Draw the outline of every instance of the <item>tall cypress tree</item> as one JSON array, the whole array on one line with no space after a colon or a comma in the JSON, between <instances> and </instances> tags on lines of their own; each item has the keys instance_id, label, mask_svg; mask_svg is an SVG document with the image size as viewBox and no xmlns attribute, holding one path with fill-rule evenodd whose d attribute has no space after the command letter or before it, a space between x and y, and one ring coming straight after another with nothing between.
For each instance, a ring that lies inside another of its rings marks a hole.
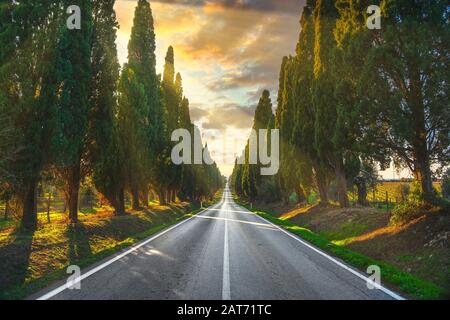
<instances>
[{"instance_id":1,"label":"tall cypress tree","mask_svg":"<svg viewBox=\"0 0 450 320\"><path fill-rule=\"evenodd\" d=\"M119 65L115 41L118 25L114 9L115 0L94 1L94 22L92 56L92 93L90 98L91 108L89 116L89 131L88 140L89 164L92 170L93 180L97 189L101 192L114 208L118 215L125 213L124 200L124 181L118 141L115 115L117 111L117 84L119 76Z\"/></svg>"},{"instance_id":2,"label":"tall cypress tree","mask_svg":"<svg viewBox=\"0 0 450 320\"><path fill-rule=\"evenodd\" d=\"M179 128L179 122L180 108L183 96L182 81L181 76L179 73L175 75L175 63L174 50L172 46L169 46L165 59L164 72L163 74L162 87L164 95L164 104L166 108L167 123L167 127L169 138L173 131ZM166 169L167 175L167 184L168 200L172 202L176 200L176 195L181 179L181 166L176 166L170 161ZM169 145L173 144L168 141Z\"/></svg>"},{"instance_id":3,"label":"tall cypress tree","mask_svg":"<svg viewBox=\"0 0 450 320\"><path fill-rule=\"evenodd\" d=\"M165 154L165 150L167 143L167 137L165 127L165 113L161 98L161 90L158 76L156 73L156 58L155 53L156 45L154 27L154 23L150 4L145 0L139 0L138 4L135 10L134 22L128 47L128 67L132 70L137 82L142 83L146 99L146 105L141 105L142 108L139 113L139 119L136 123L140 132L145 133L146 138L142 141L140 146L141 160L144 164L141 171L136 168L135 173L137 181L132 182L133 188L131 191L133 198L133 206L136 209L140 207L140 197L145 198L151 181L158 181L160 169L166 161Z\"/></svg>"},{"instance_id":4,"label":"tall cypress tree","mask_svg":"<svg viewBox=\"0 0 450 320\"><path fill-rule=\"evenodd\" d=\"M61 7L59 2L43 1L38 3L22 2L3 3L0 9L0 38L4 44L0 50L0 87L3 103L13 107L8 116L13 126L14 134L13 149L17 150L15 161L8 163L9 182L21 201L23 210L22 219L22 226L28 229L34 229L37 225L37 186L40 179L40 171L50 160L51 153L49 148L53 125L55 110L55 92L56 85L55 74L55 54L54 50L57 39L59 23L61 16Z\"/></svg>"},{"instance_id":5,"label":"tall cypress tree","mask_svg":"<svg viewBox=\"0 0 450 320\"><path fill-rule=\"evenodd\" d=\"M314 77L312 85L313 91L313 101L315 116L315 147L320 158L325 160L327 164L334 170L336 182L339 203L343 207L349 207L347 191L347 184L345 172L343 150L337 146L341 142L335 139L342 136L335 136L337 124L338 115L336 107L337 103L334 93L336 80L333 72L334 56L337 45L333 34L338 15L334 2L318 0L314 10L314 32L315 36L314 45Z\"/></svg>"},{"instance_id":6,"label":"tall cypress tree","mask_svg":"<svg viewBox=\"0 0 450 320\"><path fill-rule=\"evenodd\" d=\"M119 92L118 105L119 105L118 116L118 120L119 151L121 155L125 160L123 164L124 176L127 189L131 192L132 198L132 206L134 210L140 209L139 189L142 185L142 175L145 170L146 161L145 156L145 129L142 125L142 117L143 111L148 107L147 97L144 86L139 80L133 69L126 64L123 69L118 88Z\"/></svg>"},{"instance_id":7,"label":"tall cypress tree","mask_svg":"<svg viewBox=\"0 0 450 320\"><path fill-rule=\"evenodd\" d=\"M313 19L314 3L311 1L307 1L301 19L301 30L296 51L295 64L296 68L295 73L296 83L294 87L296 99L296 107L293 118L294 124L292 135L292 142L295 154L291 155L296 159L302 159L301 171L301 175L300 179L304 189L308 189L312 183L310 181L312 172L311 169L313 169L315 184L320 197L320 202L325 205L328 203L328 191L329 171L326 159L321 158L315 147L315 123L316 119L312 96L313 66L314 68L314 28Z\"/></svg>"},{"instance_id":8,"label":"tall cypress tree","mask_svg":"<svg viewBox=\"0 0 450 320\"><path fill-rule=\"evenodd\" d=\"M258 193L258 188L261 184L262 181L260 172L261 166L260 164L250 164L250 142L248 142L246 147L245 156L245 164L243 168L242 179L242 188L245 195L251 200L256 200ZM269 91L268 90L264 90L255 111L254 122L252 129L256 130L258 146L263 142L259 140L259 131L263 129L269 129L270 123L274 121L273 117L272 104ZM259 154L259 149L257 153Z\"/></svg>"},{"instance_id":9,"label":"tall cypress tree","mask_svg":"<svg viewBox=\"0 0 450 320\"><path fill-rule=\"evenodd\" d=\"M57 165L66 185L66 193L69 205L69 219L76 224L78 220L78 201L80 184L86 168L82 166L83 157L85 153L86 136L88 128L88 116L91 106L89 99L91 94L91 52L92 46L93 12L92 1L72 1L67 0L63 1L65 9L74 4L80 6L82 17L80 30L69 30L64 22L57 48L58 61L57 59L58 82L60 86L60 91L58 103L58 122L57 133L54 138L55 150L58 154Z\"/></svg>"}]
</instances>

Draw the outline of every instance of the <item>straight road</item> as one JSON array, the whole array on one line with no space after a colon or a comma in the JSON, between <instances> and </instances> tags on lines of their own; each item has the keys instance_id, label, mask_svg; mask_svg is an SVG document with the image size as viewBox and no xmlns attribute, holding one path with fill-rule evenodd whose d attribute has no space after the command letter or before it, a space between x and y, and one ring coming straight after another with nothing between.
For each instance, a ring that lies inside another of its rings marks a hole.
<instances>
[{"instance_id":1,"label":"straight road","mask_svg":"<svg viewBox=\"0 0 450 320\"><path fill-rule=\"evenodd\" d=\"M70 290L63 281L32 298L64 300L168 299L175 300L276 300L318 299L355 300L375 299L380 300L401 298L385 288L369 290L363 275L290 234L234 203L229 190L227 188L220 203L194 217L179 224L143 242L129 250L111 257L82 272L81 290Z\"/></svg>"}]
</instances>

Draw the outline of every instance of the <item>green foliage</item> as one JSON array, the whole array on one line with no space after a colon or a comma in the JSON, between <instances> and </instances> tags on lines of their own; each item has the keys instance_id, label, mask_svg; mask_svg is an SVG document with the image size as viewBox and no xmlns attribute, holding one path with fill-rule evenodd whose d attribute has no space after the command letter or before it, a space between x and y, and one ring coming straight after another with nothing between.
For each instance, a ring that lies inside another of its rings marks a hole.
<instances>
[{"instance_id":1,"label":"green foliage","mask_svg":"<svg viewBox=\"0 0 450 320\"><path fill-rule=\"evenodd\" d=\"M389 152L389 156L410 169L421 184L420 189L424 196L424 201L429 203L433 196L431 163L437 168L448 165L449 129L448 96L449 66L447 53L449 49L449 18L448 3L444 1L423 2L393 1L380 1L383 9L383 28L378 32L370 32L362 27L358 37L368 37L370 45L365 52L365 64L357 78L359 109L364 130L362 137L365 144Z\"/></svg>"},{"instance_id":2,"label":"green foliage","mask_svg":"<svg viewBox=\"0 0 450 320\"><path fill-rule=\"evenodd\" d=\"M119 106L117 117L118 117L118 133L119 143L123 157L126 161L122 164L124 173L125 183L126 186L133 196L133 200L138 201L133 204L136 210L139 206L139 190L142 185L145 185L145 171L148 164L146 154L147 149L141 147L146 145L146 131L147 129L144 115L148 113L148 104L144 86L140 83L133 70L127 64L123 69L118 88L119 92L118 102Z\"/></svg>"},{"instance_id":3,"label":"green foliage","mask_svg":"<svg viewBox=\"0 0 450 320\"><path fill-rule=\"evenodd\" d=\"M124 213L123 198L124 173L120 164L123 160L123 155L119 147L116 116L118 111L117 98L117 85L119 78L119 65L115 41L118 25L114 9L114 0L94 2L94 21L92 55L92 91L90 99L91 109L89 116L88 146L89 164L91 168L95 186L105 197L115 209L118 214Z\"/></svg>"},{"instance_id":4,"label":"green foliage","mask_svg":"<svg viewBox=\"0 0 450 320\"><path fill-rule=\"evenodd\" d=\"M367 186L373 186L378 179L377 166L386 169L391 163L411 171L420 185L416 199L409 199L410 204L421 200L423 205L436 204L440 202L433 189L432 173L448 165L449 135L448 89L449 75L448 64L449 34L449 10L445 1L411 3L407 1L381 1L383 28L379 30L370 30L366 27L368 0L306 1L301 20L301 29L295 57L283 57L279 79L278 104L275 117L275 128L280 129L281 143L281 166L277 179L279 188L284 199L294 191L302 198L307 198L312 191L319 194L321 202L327 204L330 184L334 186L341 206L348 206L347 188L354 184L358 186L358 202L363 205L367 204ZM244 189L251 187L251 180L244 176ZM241 171L237 166L232 177L234 183ZM239 192L235 182L236 193L245 195L245 190ZM242 168L246 175L251 171ZM261 186L258 180L255 189Z\"/></svg>"},{"instance_id":5,"label":"green foliage","mask_svg":"<svg viewBox=\"0 0 450 320\"><path fill-rule=\"evenodd\" d=\"M450 169L447 169L447 170L444 175L442 181L442 194L445 199L450 200Z\"/></svg>"}]
</instances>

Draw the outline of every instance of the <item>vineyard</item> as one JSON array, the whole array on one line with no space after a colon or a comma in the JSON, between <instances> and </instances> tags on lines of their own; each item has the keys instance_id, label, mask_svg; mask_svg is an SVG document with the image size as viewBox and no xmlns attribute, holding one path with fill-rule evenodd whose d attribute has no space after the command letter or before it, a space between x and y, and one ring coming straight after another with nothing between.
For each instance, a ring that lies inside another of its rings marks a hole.
<instances>
[{"instance_id":1,"label":"vineyard","mask_svg":"<svg viewBox=\"0 0 450 320\"><path fill-rule=\"evenodd\" d=\"M368 193L367 199L371 205L379 207L385 207L388 202L388 208L392 208L398 203L404 202L413 188L413 182L409 181L382 181L373 188L369 188ZM352 191L349 192L349 198L352 203L356 203L357 199L357 191L355 186ZM437 192L441 193L441 182L434 182L433 185Z\"/></svg>"}]
</instances>

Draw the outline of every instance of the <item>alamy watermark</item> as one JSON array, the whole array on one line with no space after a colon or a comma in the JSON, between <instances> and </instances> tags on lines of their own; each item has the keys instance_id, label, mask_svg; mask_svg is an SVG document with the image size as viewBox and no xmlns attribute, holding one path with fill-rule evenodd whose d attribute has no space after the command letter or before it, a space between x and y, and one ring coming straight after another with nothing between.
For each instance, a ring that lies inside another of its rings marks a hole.
<instances>
[{"instance_id":1,"label":"alamy watermark","mask_svg":"<svg viewBox=\"0 0 450 320\"><path fill-rule=\"evenodd\" d=\"M81 290L81 268L76 265L72 265L67 268L67 274L68 274L72 275L67 279L66 283L69 290Z\"/></svg>"},{"instance_id":2,"label":"alamy watermark","mask_svg":"<svg viewBox=\"0 0 450 320\"><path fill-rule=\"evenodd\" d=\"M66 25L69 30L80 30L81 28L81 10L79 6L76 5L72 5L68 7L66 12L70 15L67 19Z\"/></svg>"},{"instance_id":3,"label":"alamy watermark","mask_svg":"<svg viewBox=\"0 0 450 320\"><path fill-rule=\"evenodd\" d=\"M380 289L381 287L381 270L379 266L375 265L372 265L367 268L367 274L369 274L369 276L367 280L367 288L370 290Z\"/></svg>"},{"instance_id":4,"label":"alamy watermark","mask_svg":"<svg viewBox=\"0 0 450 320\"><path fill-rule=\"evenodd\" d=\"M379 30L382 28L381 21L381 8L377 5L372 5L367 8L367 14L369 14L368 19L367 17L366 25L369 30Z\"/></svg>"}]
</instances>

